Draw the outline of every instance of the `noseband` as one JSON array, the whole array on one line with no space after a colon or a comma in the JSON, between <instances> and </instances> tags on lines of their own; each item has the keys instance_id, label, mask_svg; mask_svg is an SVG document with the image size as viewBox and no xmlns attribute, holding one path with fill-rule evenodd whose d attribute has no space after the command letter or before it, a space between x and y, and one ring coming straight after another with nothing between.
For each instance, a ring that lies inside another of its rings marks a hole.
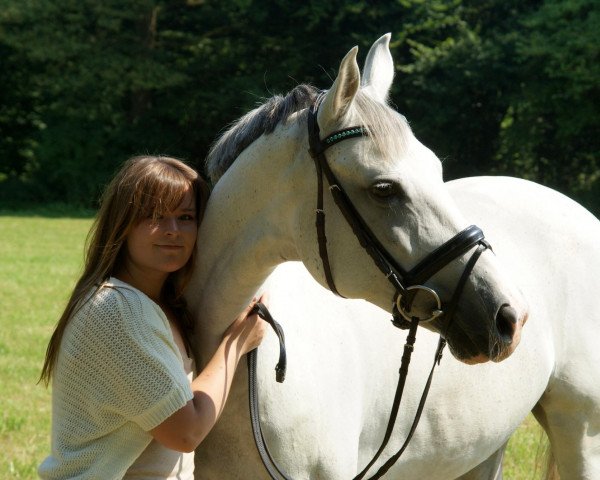
<instances>
[{"instance_id":1,"label":"noseband","mask_svg":"<svg viewBox=\"0 0 600 480\"><path fill-rule=\"evenodd\" d=\"M327 240L325 232L325 214L323 206L323 174L327 179L333 199L361 245L365 249L379 269L393 286L395 292L392 299L393 324L397 327L409 330L404 348L396 391L386 431L381 445L370 462L353 480L362 480L385 448L392 434L400 405L418 325L438 318L446 320L446 326L441 334L433 363L410 430L400 450L389 458L369 480L378 479L385 474L404 452L414 433L424 407L436 364L440 362L446 342L446 337L459 300L467 280L481 254L490 247L479 227L471 225L435 249L410 270L402 268L380 242L359 213L328 164L325 151L332 146L346 139L368 136L368 130L361 125L337 131L321 140L317 117L318 108L323 98L322 94L308 112L308 128L309 152L315 163L318 183L316 225L319 251L327 284L330 290L337 295L343 297L335 285L327 249ZM251 420L256 444L263 462L271 478L289 480L273 459L267 447L260 427L256 381L256 349L248 354ZM454 260L470 251L473 247L477 247L466 264L449 301L443 302L437 292L424 283ZM285 350L282 330L262 304L254 310L274 327L280 341L280 359L276 369L279 381L283 381L285 373ZM426 315L420 316L413 311L413 302L419 293L431 299L431 309Z\"/></svg>"}]
</instances>

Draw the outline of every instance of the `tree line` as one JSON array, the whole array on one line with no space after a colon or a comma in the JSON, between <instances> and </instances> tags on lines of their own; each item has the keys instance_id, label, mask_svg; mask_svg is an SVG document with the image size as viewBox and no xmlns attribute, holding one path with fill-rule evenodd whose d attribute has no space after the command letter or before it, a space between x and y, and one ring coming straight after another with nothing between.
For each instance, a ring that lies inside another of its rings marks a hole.
<instances>
[{"instance_id":1,"label":"tree line","mask_svg":"<svg viewBox=\"0 0 600 480\"><path fill-rule=\"evenodd\" d=\"M103 0L0 0L0 202L61 202L93 207L104 184L122 161L133 154L164 153L181 157L200 167L209 146L224 127L273 93L285 93L301 82L328 89L343 55L354 45L360 46L359 60L363 60L371 43L384 33L392 32L391 50L398 68L390 102L408 118L416 135L443 159L446 178L487 174L507 174L534 180L568 194L600 216L599 108L600 72L599 50L600 6L595 0L312 0L297 2L286 0Z\"/></svg>"}]
</instances>

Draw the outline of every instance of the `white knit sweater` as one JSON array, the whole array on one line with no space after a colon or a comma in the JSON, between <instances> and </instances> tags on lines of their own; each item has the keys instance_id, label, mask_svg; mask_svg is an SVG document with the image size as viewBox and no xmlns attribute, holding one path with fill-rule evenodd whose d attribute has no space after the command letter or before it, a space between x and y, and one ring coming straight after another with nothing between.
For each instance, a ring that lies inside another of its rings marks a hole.
<instances>
[{"instance_id":1,"label":"white knit sweater","mask_svg":"<svg viewBox=\"0 0 600 480\"><path fill-rule=\"evenodd\" d=\"M141 292L112 277L77 312L69 322L64 334L53 375L52 390L52 425L51 454L40 466L38 472L42 479L121 479L127 470L150 443L153 437L147 432L161 423L193 398L190 383L182 366L183 360L174 340L168 321L159 307Z\"/></svg>"}]
</instances>

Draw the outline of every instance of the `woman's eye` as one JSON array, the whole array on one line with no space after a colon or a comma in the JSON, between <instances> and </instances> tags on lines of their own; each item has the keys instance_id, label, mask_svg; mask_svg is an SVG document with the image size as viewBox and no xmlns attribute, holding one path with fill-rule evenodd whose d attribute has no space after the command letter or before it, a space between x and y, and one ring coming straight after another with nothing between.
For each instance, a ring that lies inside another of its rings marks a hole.
<instances>
[{"instance_id":1,"label":"woman's eye","mask_svg":"<svg viewBox=\"0 0 600 480\"><path fill-rule=\"evenodd\" d=\"M194 216L189 214L186 214L179 217L179 219L183 221L195 221L195 217Z\"/></svg>"},{"instance_id":2,"label":"woman's eye","mask_svg":"<svg viewBox=\"0 0 600 480\"><path fill-rule=\"evenodd\" d=\"M146 218L150 223L155 224L159 222L163 219L163 217L162 215L158 215L150 214L146 216Z\"/></svg>"},{"instance_id":3,"label":"woman's eye","mask_svg":"<svg viewBox=\"0 0 600 480\"><path fill-rule=\"evenodd\" d=\"M394 184L390 182L383 182L372 185L371 192L376 198L383 199L387 199L395 194L396 190Z\"/></svg>"}]
</instances>

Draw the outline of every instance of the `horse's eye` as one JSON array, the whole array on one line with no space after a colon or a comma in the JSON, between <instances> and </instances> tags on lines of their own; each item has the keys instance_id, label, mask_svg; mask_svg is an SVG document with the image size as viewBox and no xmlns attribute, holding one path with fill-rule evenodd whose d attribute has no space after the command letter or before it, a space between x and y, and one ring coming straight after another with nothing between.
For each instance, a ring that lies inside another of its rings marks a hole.
<instances>
[{"instance_id":1,"label":"horse's eye","mask_svg":"<svg viewBox=\"0 0 600 480\"><path fill-rule=\"evenodd\" d=\"M382 199L383 200L388 199L396 193L396 189L394 184L390 182L378 182L371 187L371 192L374 197L378 199Z\"/></svg>"}]
</instances>

